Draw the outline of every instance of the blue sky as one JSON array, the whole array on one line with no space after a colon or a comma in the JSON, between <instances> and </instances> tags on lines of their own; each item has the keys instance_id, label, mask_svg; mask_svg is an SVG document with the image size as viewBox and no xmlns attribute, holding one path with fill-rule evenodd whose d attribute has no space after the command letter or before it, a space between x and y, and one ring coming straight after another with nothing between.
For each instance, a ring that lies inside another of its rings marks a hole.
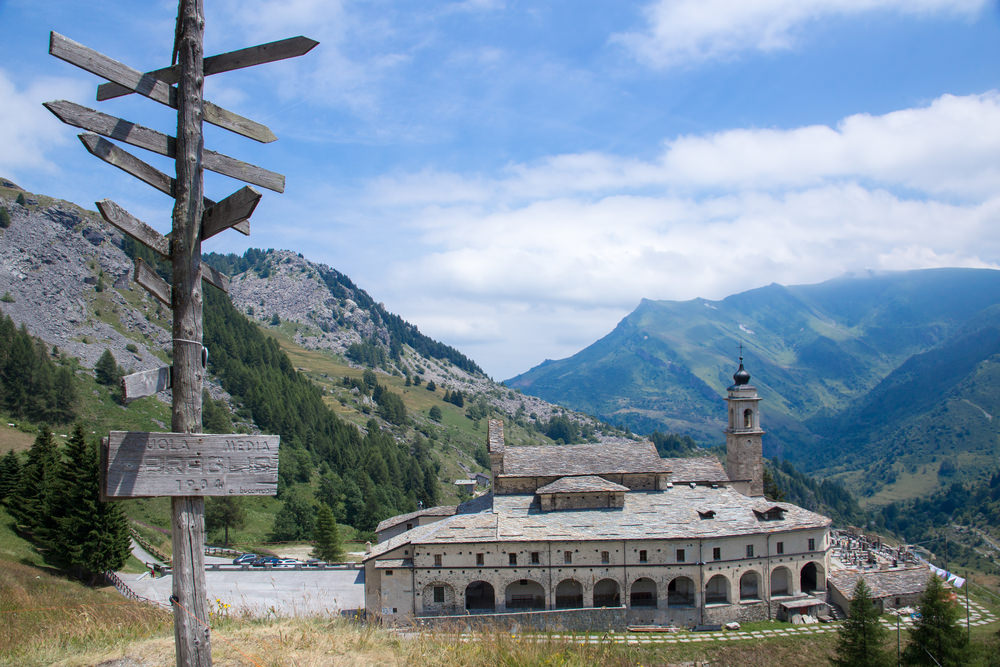
<instances>
[{"instance_id":1,"label":"blue sky","mask_svg":"<svg viewBox=\"0 0 1000 667\"><path fill-rule=\"evenodd\" d=\"M270 126L280 140L264 146L209 126L205 146L287 175L285 194L265 193L248 239L230 231L205 243L205 251L241 252L248 246L291 249L343 271L393 311L474 358L496 379L507 378L547 359L570 355L610 331L642 299L716 298L773 282L808 284L851 272L954 266L999 267L1000 251L1000 2L987 0L735 0L379 2L206 0L206 55L301 34L322 42L304 58L208 77L206 98ZM134 97L95 103L97 78L46 54L51 29L143 70L169 64L177 2L0 1L0 173L28 189L88 205L109 197L162 231L168 231L171 200L88 155L69 129L39 106L45 100L66 99L173 134L176 121L168 108ZM206 177L208 196L219 199L240 187L233 179ZM171 163L145 153L142 158L170 173Z\"/></svg>"}]
</instances>

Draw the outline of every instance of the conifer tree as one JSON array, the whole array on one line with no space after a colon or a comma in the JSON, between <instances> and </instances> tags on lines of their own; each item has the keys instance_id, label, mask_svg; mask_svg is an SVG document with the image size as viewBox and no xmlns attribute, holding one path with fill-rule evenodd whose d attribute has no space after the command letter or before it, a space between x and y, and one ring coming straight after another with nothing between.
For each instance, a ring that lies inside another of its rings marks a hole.
<instances>
[{"instance_id":1,"label":"conifer tree","mask_svg":"<svg viewBox=\"0 0 1000 667\"><path fill-rule=\"evenodd\" d=\"M34 534L43 526L49 514L49 497L52 492L58 456L52 434L47 425L42 425L36 438L28 453L27 461L22 468L17 487L8 502L12 515L21 530L29 534Z\"/></svg>"},{"instance_id":2,"label":"conifer tree","mask_svg":"<svg viewBox=\"0 0 1000 667\"><path fill-rule=\"evenodd\" d=\"M205 511L205 522L207 530L215 530L222 527L224 531L224 546L229 547L229 528L240 528L245 524L246 516L245 507L239 498L232 496L222 496L220 497L211 497L207 499Z\"/></svg>"},{"instance_id":3,"label":"conifer tree","mask_svg":"<svg viewBox=\"0 0 1000 667\"><path fill-rule=\"evenodd\" d=\"M58 486L60 499L50 504L58 515L59 537L50 536L49 544L54 560L81 577L88 575L92 581L103 572L120 569L126 563L130 550L130 539L127 521L118 504L99 501L99 462L95 447L86 441L82 427L77 423L68 444L67 456L60 470Z\"/></svg>"},{"instance_id":4,"label":"conifer tree","mask_svg":"<svg viewBox=\"0 0 1000 667\"><path fill-rule=\"evenodd\" d=\"M4 502L9 497L16 491L18 484L21 471L21 464L16 454L11 450L6 453L0 460L0 503Z\"/></svg>"},{"instance_id":5,"label":"conifer tree","mask_svg":"<svg viewBox=\"0 0 1000 667\"><path fill-rule=\"evenodd\" d=\"M935 665L935 661L943 667L966 665L967 644L965 631L957 624L960 611L951 594L937 576L931 575L918 605L920 615L910 632L910 642L902 655L904 665Z\"/></svg>"},{"instance_id":6,"label":"conifer tree","mask_svg":"<svg viewBox=\"0 0 1000 667\"><path fill-rule=\"evenodd\" d=\"M106 348L95 366L95 375L98 383L106 385L115 385L120 379L122 374L112 353Z\"/></svg>"},{"instance_id":7,"label":"conifer tree","mask_svg":"<svg viewBox=\"0 0 1000 667\"><path fill-rule=\"evenodd\" d=\"M839 667L887 667L893 663L884 646L886 631L882 626L879 619L879 612L871 597L871 592L863 578L859 577L854 588L847 619L840 627L836 655L830 662Z\"/></svg>"},{"instance_id":8,"label":"conifer tree","mask_svg":"<svg viewBox=\"0 0 1000 667\"><path fill-rule=\"evenodd\" d=\"M332 511L325 503L321 503L317 512L314 534L314 548L312 552L312 557L328 562L337 562L343 558L343 549L337 524Z\"/></svg>"}]
</instances>

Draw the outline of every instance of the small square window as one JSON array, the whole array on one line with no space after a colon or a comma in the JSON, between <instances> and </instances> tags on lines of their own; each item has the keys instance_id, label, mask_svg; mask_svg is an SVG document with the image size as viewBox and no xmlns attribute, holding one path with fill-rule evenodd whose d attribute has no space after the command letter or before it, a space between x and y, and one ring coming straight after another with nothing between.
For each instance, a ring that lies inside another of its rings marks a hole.
<instances>
[{"instance_id":1,"label":"small square window","mask_svg":"<svg viewBox=\"0 0 1000 667\"><path fill-rule=\"evenodd\" d=\"M407 531L412 529L413 528L413 524L411 523L407 523L406 525L406 529Z\"/></svg>"},{"instance_id":2,"label":"small square window","mask_svg":"<svg viewBox=\"0 0 1000 667\"><path fill-rule=\"evenodd\" d=\"M754 557L754 545L750 544L746 546L746 558L750 558Z\"/></svg>"},{"instance_id":3,"label":"small square window","mask_svg":"<svg viewBox=\"0 0 1000 667\"><path fill-rule=\"evenodd\" d=\"M808 550L811 551L815 551L815 539L811 537L808 541Z\"/></svg>"},{"instance_id":4,"label":"small square window","mask_svg":"<svg viewBox=\"0 0 1000 667\"><path fill-rule=\"evenodd\" d=\"M477 553L476 556L476 566L480 566L484 565L484 554L482 553Z\"/></svg>"},{"instance_id":5,"label":"small square window","mask_svg":"<svg viewBox=\"0 0 1000 667\"><path fill-rule=\"evenodd\" d=\"M721 548L719 547L714 547L712 552L713 556L713 560L717 560L715 561L721 560Z\"/></svg>"},{"instance_id":6,"label":"small square window","mask_svg":"<svg viewBox=\"0 0 1000 667\"><path fill-rule=\"evenodd\" d=\"M601 560L602 564L608 564L610 561L610 556L608 551L602 551L601 554Z\"/></svg>"},{"instance_id":7,"label":"small square window","mask_svg":"<svg viewBox=\"0 0 1000 667\"><path fill-rule=\"evenodd\" d=\"M685 549L676 549L676 558L677 562L681 563L685 562L686 553L685 555Z\"/></svg>"},{"instance_id":8,"label":"small square window","mask_svg":"<svg viewBox=\"0 0 1000 667\"><path fill-rule=\"evenodd\" d=\"M571 564L572 562L572 552L568 551L564 551L564 563L567 564Z\"/></svg>"},{"instance_id":9,"label":"small square window","mask_svg":"<svg viewBox=\"0 0 1000 667\"><path fill-rule=\"evenodd\" d=\"M393 570L386 570L385 573L386 576L393 576Z\"/></svg>"},{"instance_id":10,"label":"small square window","mask_svg":"<svg viewBox=\"0 0 1000 667\"><path fill-rule=\"evenodd\" d=\"M434 566L437 567L441 567L442 565L442 555L440 554L435 554L434 557Z\"/></svg>"},{"instance_id":11,"label":"small square window","mask_svg":"<svg viewBox=\"0 0 1000 667\"><path fill-rule=\"evenodd\" d=\"M783 542L777 542L776 545L776 553L779 554L783 554L784 552L784 546Z\"/></svg>"},{"instance_id":12,"label":"small square window","mask_svg":"<svg viewBox=\"0 0 1000 667\"><path fill-rule=\"evenodd\" d=\"M646 563L647 561L647 551L645 550L640 550L639 553L639 562L642 563Z\"/></svg>"},{"instance_id":13,"label":"small square window","mask_svg":"<svg viewBox=\"0 0 1000 667\"><path fill-rule=\"evenodd\" d=\"M513 553L509 553L508 555L509 559L509 565L514 566L518 565L517 564L517 554Z\"/></svg>"},{"instance_id":14,"label":"small square window","mask_svg":"<svg viewBox=\"0 0 1000 667\"><path fill-rule=\"evenodd\" d=\"M445 596L444 586L435 586L433 589L433 601L436 603L443 603Z\"/></svg>"},{"instance_id":15,"label":"small square window","mask_svg":"<svg viewBox=\"0 0 1000 667\"><path fill-rule=\"evenodd\" d=\"M530 556L532 565L533 564L539 564L540 562L540 553L538 552L531 552L531 556Z\"/></svg>"}]
</instances>

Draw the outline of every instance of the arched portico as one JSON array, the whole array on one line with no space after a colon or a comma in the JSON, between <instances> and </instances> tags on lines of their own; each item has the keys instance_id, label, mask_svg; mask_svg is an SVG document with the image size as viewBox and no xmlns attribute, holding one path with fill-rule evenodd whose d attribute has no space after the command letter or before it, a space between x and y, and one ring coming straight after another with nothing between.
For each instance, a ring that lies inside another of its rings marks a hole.
<instances>
[{"instance_id":1,"label":"arched portico","mask_svg":"<svg viewBox=\"0 0 1000 667\"><path fill-rule=\"evenodd\" d=\"M787 567L779 566L772 571L770 585L770 593L771 597L792 595L792 576L790 571Z\"/></svg>"},{"instance_id":2,"label":"arched portico","mask_svg":"<svg viewBox=\"0 0 1000 667\"><path fill-rule=\"evenodd\" d=\"M465 590L465 609L471 612L495 611L495 592L493 586L487 582L483 581L476 581L469 583Z\"/></svg>"},{"instance_id":3,"label":"arched portico","mask_svg":"<svg viewBox=\"0 0 1000 667\"><path fill-rule=\"evenodd\" d=\"M753 570L749 570L742 575L739 582L740 592L740 601L760 600L760 574Z\"/></svg>"},{"instance_id":4,"label":"arched portico","mask_svg":"<svg viewBox=\"0 0 1000 667\"><path fill-rule=\"evenodd\" d=\"M825 571L823 566L811 560L803 566L800 572L800 590L804 593L825 590L826 585L825 578Z\"/></svg>"},{"instance_id":5,"label":"arched portico","mask_svg":"<svg viewBox=\"0 0 1000 667\"><path fill-rule=\"evenodd\" d=\"M726 604L731 602L730 597L730 583L728 578L721 574L716 574L709 579L706 585L705 598L705 604Z\"/></svg>"},{"instance_id":6,"label":"arched portico","mask_svg":"<svg viewBox=\"0 0 1000 667\"><path fill-rule=\"evenodd\" d=\"M695 588L693 580L685 576L678 576L669 583L667 591L667 597L668 607L684 607L693 606L695 601Z\"/></svg>"},{"instance_id":7,"label":"arched portico","mask_svg":"<svg viewBox=\"0 0 1000 667\"><path fill-rule=\"evenodd\" d=\"M651 579L643 577L638 579L632 584L629 599L629 606L634 607L657 607L657 587L655 582Z\"/></svg>"},{"instance_id":8,"label":"arched portico","mask_svg":"<svg viewBox=\"0 0 1000 667\"><path fill-rule=\"evenodd\" d=\"M505 609L528 609L541 610L545 609L545 592L543 586L538 582L527 579L521 579L510 583L505 589Z\"/></svg>"},{"instance_id":9,"label":"arched portico","mask_svg":"<svg viewBox=\"0 0 1000 667\"><path fill-rule=\"evenodd\" d=\"M556 588L555 595L555 606L557 609L580 608L583 606L583 587L581 583L573 579L566 579L559 583Z\"/></svg>"},{"instance_id":10,"label":"arched portico","mask_svg":"<svg viewBox=\"0 0 1000 667\"><path fill-rule=\"evenodd\" d=\"M616 580L606 578L597 582L594 587L594 607L616 607L621 606L620 586Z\"/></svg>"}]
</instances>

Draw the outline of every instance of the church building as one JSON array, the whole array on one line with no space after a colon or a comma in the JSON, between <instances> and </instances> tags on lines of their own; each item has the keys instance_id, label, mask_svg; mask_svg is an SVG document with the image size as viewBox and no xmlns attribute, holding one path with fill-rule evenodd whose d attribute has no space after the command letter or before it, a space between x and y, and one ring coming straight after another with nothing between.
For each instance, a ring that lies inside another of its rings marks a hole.
<instances>
[{"instance_id":1,"label":"church building","mask_svg":"<svg viewBox=\"0 0 1000 667\"><path fill-rule=\"evenodd\" d=\"M493 492L457 507L431 508L389 519L378 525L379 542L364 557L366 610L400 622L419 617L523 611L623 607L627 623L687 626L777 618L826 609L826 578L830 564L829 519L794 505L764 499L759 399L741 360L728 394L727 460L724 468L715 457L661 458L652 443L628 440L585 445L505 447L502 420L489 420L488 437Z\"/></svg>"}]
</instances>

